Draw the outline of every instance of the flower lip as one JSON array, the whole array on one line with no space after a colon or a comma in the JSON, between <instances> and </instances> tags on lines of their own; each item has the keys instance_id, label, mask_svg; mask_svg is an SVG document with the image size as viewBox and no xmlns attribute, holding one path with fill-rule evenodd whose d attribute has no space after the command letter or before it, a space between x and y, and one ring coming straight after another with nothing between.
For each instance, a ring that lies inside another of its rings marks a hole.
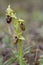
<instances>
[{"instance_id":1,"label":"flower lip","mask_svg":"<svg viewBox=\"0 0 43 65\"><path fill-rule=\"evenodd\" d=\"M6 19L7 23L11 23L12 19L12 16L11 18L8 14Z\"/></svg>"}]
</instances>

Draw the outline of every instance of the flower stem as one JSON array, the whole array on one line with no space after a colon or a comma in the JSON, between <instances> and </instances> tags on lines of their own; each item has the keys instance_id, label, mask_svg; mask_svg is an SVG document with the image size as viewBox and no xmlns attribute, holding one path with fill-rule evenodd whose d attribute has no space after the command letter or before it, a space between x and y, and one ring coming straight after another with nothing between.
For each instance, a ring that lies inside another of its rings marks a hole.
<instances>
[{"instance_id":1,"label":"flower stem","mask_svg":"<svg viewBox=\"0 0 43 65\"><path fill-rule=\"evenodd\" d=\"M23 57L23 53L22 46L22 41L20 39L19 46L19 54L20 52L19 61L20 65L24 65L22 63L23 59L22 61Z\"/></svg>"}]
</instances>

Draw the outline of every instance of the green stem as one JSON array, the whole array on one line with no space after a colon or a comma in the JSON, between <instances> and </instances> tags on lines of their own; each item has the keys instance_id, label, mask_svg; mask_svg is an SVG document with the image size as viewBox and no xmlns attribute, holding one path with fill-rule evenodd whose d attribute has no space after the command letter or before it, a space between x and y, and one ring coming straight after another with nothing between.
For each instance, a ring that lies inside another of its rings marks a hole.
<instances>
[{"instance_id":1,"label":"green stem","mask_svg":"<svg viewBox=\"0 0 43 65\"><path fill-rule=\"evenodd\" d=\"M20 65L24 65L22 63L23 56L22 45L22 41L20 39L19 48L19 54L20 52L19 61Z\"/></svg>"}]
</instances>

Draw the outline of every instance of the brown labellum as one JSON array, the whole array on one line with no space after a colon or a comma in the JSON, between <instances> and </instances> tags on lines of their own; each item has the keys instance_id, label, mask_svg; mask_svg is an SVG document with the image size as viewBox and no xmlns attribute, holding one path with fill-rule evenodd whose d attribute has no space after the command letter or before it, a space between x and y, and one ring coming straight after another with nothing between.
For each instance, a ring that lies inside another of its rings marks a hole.
<instances>
[{"instance_id":1,"label":"brown labellum","mask_svg":"<svg viewBox=\"0 0 43 65\"><path fill-rule=\"evenodd\" d=\"M18 38L19 37L15 36L14 44L17 44L18 42Z\"/></svg>"},{"instance_id":2,"label":"brown labellum","mask_svg":"<svg viewBox=\"0 0 43 65\"><path fill-rule=\"evenodd\" d=\"M25 25L22 23L20 23L20 27L22 31L25 31Z\"/></svg>"},{"instance_id":3,"label":"brown labellum","mask_svg":"<svg viewBox=\"0 0 43 65\"><path fill-rule=\"evenodd\" d=\"M11 23L12 19L13 18L8 15L7 16L6 21L9 25Z\"/></svg>"}]
</instances>

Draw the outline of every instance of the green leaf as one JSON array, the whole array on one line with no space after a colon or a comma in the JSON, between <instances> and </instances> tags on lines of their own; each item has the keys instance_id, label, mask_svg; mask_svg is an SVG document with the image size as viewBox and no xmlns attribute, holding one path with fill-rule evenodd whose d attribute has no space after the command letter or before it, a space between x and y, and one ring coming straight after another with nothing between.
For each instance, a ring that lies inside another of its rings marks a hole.
<instances>
[{"instance_id":1,"label":"green leaf","mask_svg":"<svg viewBox=\"0 0 43 65\"><path fill-rule=\"evenodd\" d=\"M12 50L12 52L17 59L19 58L19 52L15 51L17 50Z\"/></svg>"},{"instance_id":2,"label":"green leaf","mask_svg":"<svg viewBox=\"0 0 43 65\"><path fill-rule=\"evenodd\" d=\"M18 22L21 23L19 22L24 22L24 20L23 19L19 19Z\"/></svg>"},{"instance_id":3,"label":"green leaf","mask_svg":"<svg viewBox=\"0 0 43 65\"><path fill-rule=\"evenodd\" d=\"M13 13L11 13L11 17L17 19L16 15Z\"/></svg>"},{"instance_id":4,"label":"green leaf","mask_svg":"<svg viewBox=\"0 0 43 65\"><path fill-rule=\"evenodd\" d=\"M18 35L19 38L22 34L22 32L19 32Z\"/></svg>"},{"instance_id":5,"label":"green leaf","mask_svg":"<svg viewBox=\"0 0 43 65\"><path fill-rule=\"evenodd\" d=\"M5 62L4 63L3 65L10 65L17 60L15 59L17 58L13 57L11 58Z\"/></svg>"},{"instance_id":6,"label":"green leaf","mask_svg":"<svg viewBox=\"0 0 43 65\"><path fill-rule=\"evenodd\" d=\"M19 39L21 40L25 40L23 36L20 36Z\"/></svg>"}]
</instances>

